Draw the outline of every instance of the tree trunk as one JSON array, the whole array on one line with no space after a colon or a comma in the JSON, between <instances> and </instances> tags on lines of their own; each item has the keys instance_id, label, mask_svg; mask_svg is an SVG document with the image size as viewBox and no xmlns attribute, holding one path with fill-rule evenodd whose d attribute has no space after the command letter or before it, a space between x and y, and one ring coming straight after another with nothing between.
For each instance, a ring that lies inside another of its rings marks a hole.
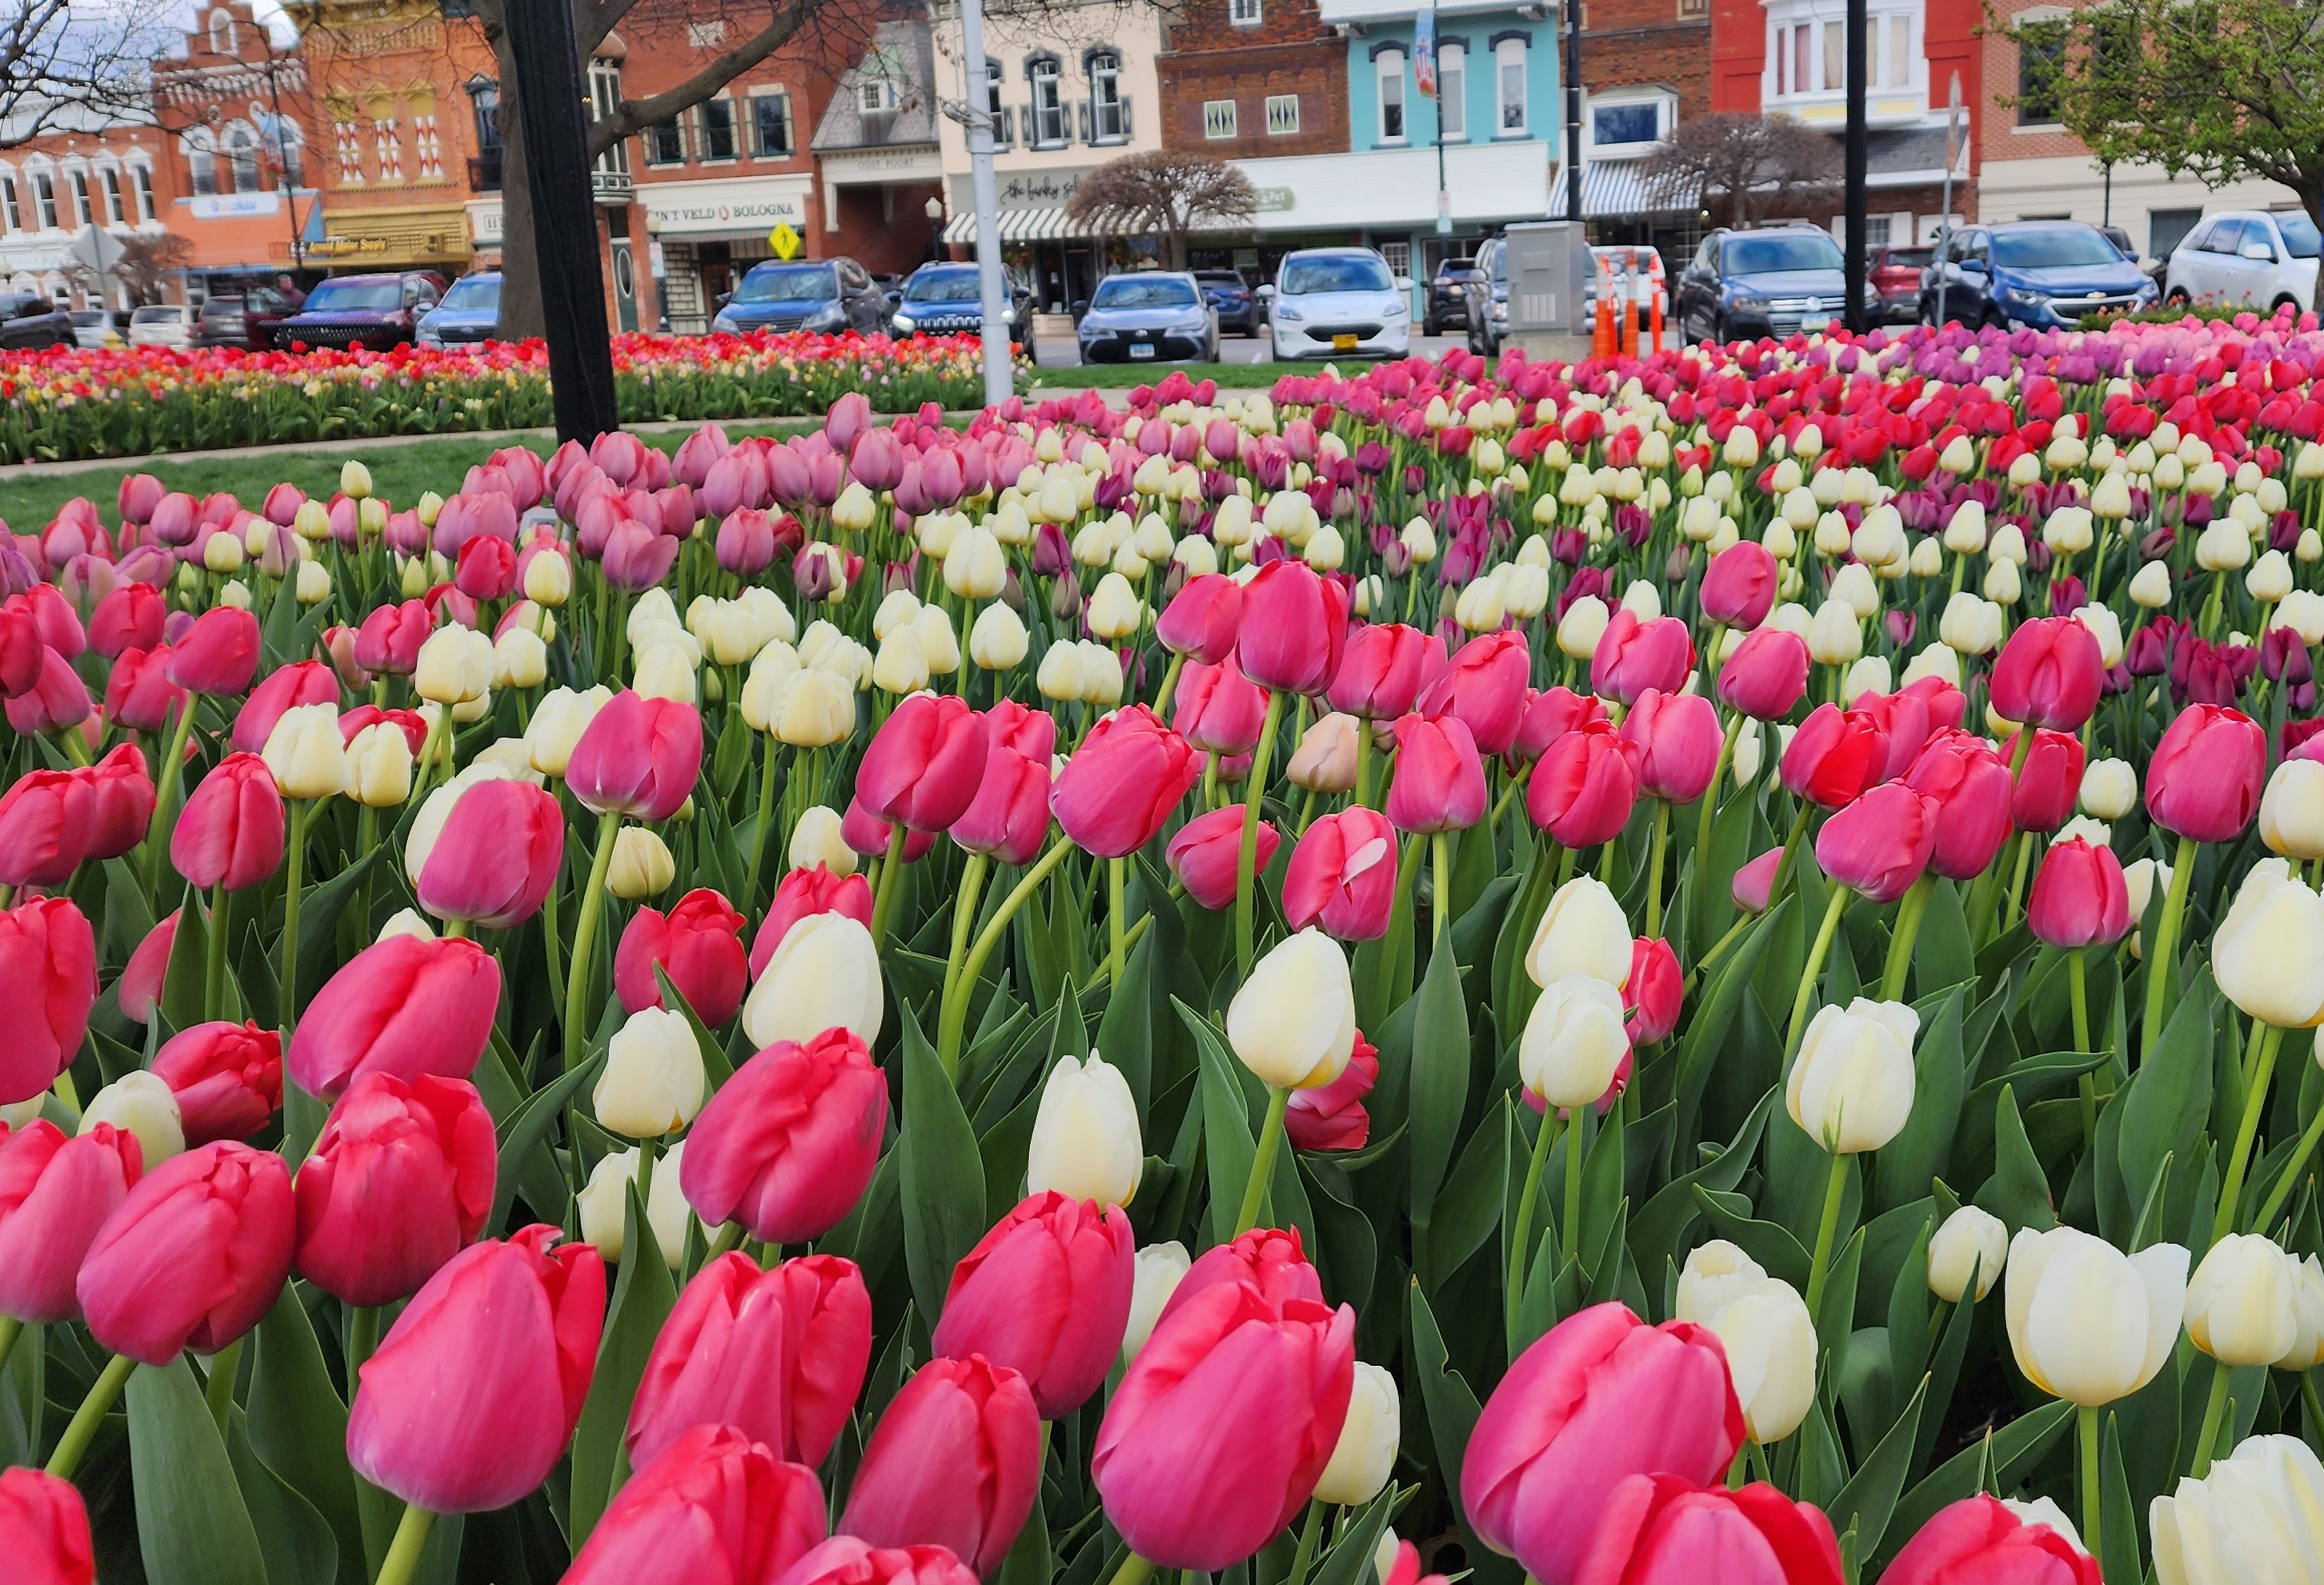
<instances>
[{"instance_id":1,"label":"tree trunk","mask_svg":"<svg viewBox=\"0 0 2324 1585\"><path fill-rule=\"evenodd\" d=\"M497 334L504 340L536 338L545 334L525 146L517 102L516 76L505 32L496 27L489 30L500 70L501 96L498 115L503 146L503 202L502 282Z\"/></svg>"}]
</instances>

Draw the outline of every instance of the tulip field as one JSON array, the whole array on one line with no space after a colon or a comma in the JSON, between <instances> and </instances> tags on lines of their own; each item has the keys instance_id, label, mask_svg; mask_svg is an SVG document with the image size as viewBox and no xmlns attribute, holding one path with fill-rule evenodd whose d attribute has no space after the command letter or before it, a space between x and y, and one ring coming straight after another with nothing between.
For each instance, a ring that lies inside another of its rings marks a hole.
<instances>
[{"instance_id":1,"label":"tulip field","mask_svg":"<svg viewBox=\"0 0 2324 1585\"><path fill-rule=\"evenodd\" d=\"M619 430L549 456L511 447L406 501L348 462L334 493L174 493L146 474L0 538L0 1577L12 1585L2324 1585L2324 331L2289 314L2058 333L1910 329L1559 364L1465 355L1285 375L1265 398L1159 384L946 419L809 385L822 427L782 440L701 428L667 455Z\"/></svg>"}]
</instances>

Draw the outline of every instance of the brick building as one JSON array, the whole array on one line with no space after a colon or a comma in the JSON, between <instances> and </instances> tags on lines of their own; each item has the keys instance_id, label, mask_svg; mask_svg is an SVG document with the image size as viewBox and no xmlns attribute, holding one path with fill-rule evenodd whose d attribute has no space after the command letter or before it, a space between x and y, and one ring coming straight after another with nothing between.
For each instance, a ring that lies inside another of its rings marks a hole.
<instances>
[{"instance_id":1,"label":"brick building","mask_svg":"<svg viewBox=\"0 0 2324 1585\"><path fill-rule=\"evenodd\" d=\"M10 148L0 158L0 291L39 293L74 309L93 305L92 283L76 264L69 248L75 235L89 225L150 237L162 234L168 211L167 162L153 128L69 123ZM111 307L126 307L116 290Z\"/></svg>"},{"instance_id":2,"label":"brick building","mask_svg":"<svg viewBox=\"0 0 2324 1585\"><path fill-rule=\"evenodd\" d=\"M1191 0L1166 27L1164 51L1157 58L1164 146L1231 159L1345 152L1349 148L1348 82L1344 43L1320 18L1314 0Z\"/></svg>"},{"instance_id":3,"label":"brick building","mask_svg":"<svg viewBox=\"0 0 2324 1585\"><path fill-rule=\"evenodd\" d=\"M1672 262L1690 251L1701 235L1698 208L1654 195L1639 175L1641 162L1657 142L1669 138L1682 121L1700 116L1711 108L1711 0L1590 0L1582 5L1583 214L1594 244L1655 244ZM1552 177L1552 215L1565 215L1565 183L1563 168Z\"/></svg>"}]
</instances>

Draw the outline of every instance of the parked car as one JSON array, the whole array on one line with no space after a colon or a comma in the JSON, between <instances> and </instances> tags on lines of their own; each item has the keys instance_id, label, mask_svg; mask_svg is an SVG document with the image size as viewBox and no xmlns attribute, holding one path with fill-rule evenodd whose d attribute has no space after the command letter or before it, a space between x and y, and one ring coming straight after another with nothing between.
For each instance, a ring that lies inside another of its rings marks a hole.
<instances>
[{"instance_id":1,"label":"parked car","mask_svg":"<svg viewBox=\"0 0 2324 1585\"><path fill-rule=\"evenodd\" d=\"M1939 285L1942 285L1944 319L1973 326L2070 327L2085 315L2142 309L2157 300L2156 284L2090 224L2068 221L2032 221L1962 227L1950 234L1926 276L1921 294L1921 320L1937 324Z\"/></svg>"},{"instance_id":2,"label":"parked car","mask_svg":"<svg viewBox=\"0 0 2324 1585\"><path fill-rule=\"evenodd\" d=\"M1911 324L1918 320L1923 275L1934 260L1935 246L1879 246L1868 249L1867 277L1881 299L1877 318L1881 322Z\"/></svg>"},{"instance_id":3,"label":"parked car","mask_svg":"<svg viewBox=\"0 0 2324 1585\"><path fill-rule=\"evenodd\" d=\"M1194 272L1196 281L1217 317L1222 333L1231 330L1239 335L1249 336L1259 335L1261 320L1257 297L1240 273L1233 270L1199 270Z\"/></svg>"},{"instance_id":4,"label":"parked car","mask_svg":"<svg viewBox=\"0 0 2324 1585\"><path fill-rule=\"evenodd\" d=\"M300 310L281 319L274 329L276 345L286 348L297 345L318 348L359 348L383 350L414 341L420 318L435 307L445 291L443 278L432 271L333 277L313 288Z\"/></svg>"},{"instance_id":5,"label":"parked car","mask_svg":"<svg viewBox=\"0 0 2324 1585\"><path fill-rule=\"evenodd\" d=\"M0 296L0 349L14 350L77 346L76 328L68 312L44 295L25 293Z\"/></svg>"},{"instance_id":6,"label":"parked car","mask_svg":"<svg viewBox=\"0 0 2324 1585\"><path fill-rule=\"evenodd\" d=\"M732 293L721 298L711 327L714 332L739 334L762 330L839 334L851 330L868 335L879 332L887 321L887 305L883 291L862 265L851 258L842 257L815 262L764 262L752 267Z\"/></svg>"},{"instance_id":7,"label":"parked car","mask_svg":"<svg viewBox=\"0 0 2324 1585\"><path fill-rule=\"evenodd\" d=\"M1812 226L1795 225L1748 230L1717 229L1705 237L1680 278L1676 297L1681 337L1687 342L1786 336L1796 332L1822 330L1845 318L1846 285L1843 256L1831 234ZM1868 312L1877 311L1878 295L1868 280L1864 299Z\"/></svg>"},{"instance_id":8,"label":"parked car","mask_svg":"<svg viewBox=\"0 0 2324 1585\"><path fill-rule=\"evenodd\" d=\"M1083 363L1182 360L1216 362L1218 357L1219 327L1215 314L1191 272L1150 272L1120 273L1100 281L1076 328Z\"/></svg>"},{"instance_id":9,"label":"parked car","mask_svg":"<svg viewBox=\"0 0 2324 1585\"><path fill-rule=\"evenodd\" d=\"M282 293L272 288L254 286L241 293L210 297L201 306L194 337L194 345L264 350L273 347L276 327L293 312L293 305Z\"/></svg>"},{"instance_id":10,"label":"parked car","mask_svg":"<svg viewBox=\"0 0 2324 1585\"><path fill-rule=\"evenodd\" d=\"M972 263L934 263L919 266L902 284L888 326L890 334L899 338L922 335L976 335L982 330L981 282L977 265ZM1024 340L1032 311L1032 292L1021 279L1003 272L1003 320L1013 340Z\"/></svg>"},{"instance_id":11,"label":"parked car","mask_svg":"<svg viewBox=\"0 0 2324 1585\"><path fill-rule=\"evenodd\" d=\"M183 303L141 306L131 312L126 339L132 346L190 347L198 327L199 309Z\"/></svg>"},{"instance_id":12,"label":"parked car","mask_svg":"<svg viewBox=\"0 0 2324 1585\"><path fill-rule=\"evenodd\" d=\"M100 349L121 341L121 317L114 311L104 309L84 309L71 312L69 317L72 326L75 341L83 348Z\"/></svg>"},{"instance_id":13,"label":"parked car","mask_svg":"<svg viewBox=\"0 0 2324 1585\"><path fill-rule=\"evenodd\" d=\"M1278 360L1351 355L1405 357L1411 346L1410 279L1394 275L1379 252L1360 246L1292 251L1282 257L1274 284L1265 288L1273 355Z\"/></svg>"},{"instance_id":14,"label":"parked car","mask_svg":"<svg viewBox=\"0 0 2324 1585\"><path fill-rule=\"evenodd\" d=\"M2228 212L2205 218L2172 253L2165 267L2163 294L2172 303L2207 302L2271 309L2290 302L2304 312L2314 307L2319 241L2319 229L2304 212L2289 210Z\"/></svg>"},{"instance_id":15,"label":"parked car","mask_svg":"<svg viewBox=\"0 0 2324 1585\"><path fill-rule=\"evenodd\" d=\"M1446 258L1429 284L1423 314L1423 333L1431 336L1443 333L1446 327L1457 324L1464 331L1470 328L1469 286L1479 272L1475 258Z\"/></svg>"},{"instance_id":16,"label":"parked car","mask_svg":"<svg viewBox=\"0 0 2324 1585\"><path fill-rule=\"evenodd\" d=\"M1467 297L1467 341L1469 351L1489 358L1497 355L1508 327L1508 248L1505 237L1488 239L1475 258L1475 268L1465 286Z\"/></svg>"},{"instance_id":17,"label":"parked car","mask_svg":"<svg viewBox=\"0 0 2324 1585\"><path fill-rule=\"evenodd\" d=\"M465 275L452 283L436 307L420 318L414 336L418 346L439 348L448 345L465 345L492 340L496 334L502 275L495 270Z\"/></svg>"}]
</instances>

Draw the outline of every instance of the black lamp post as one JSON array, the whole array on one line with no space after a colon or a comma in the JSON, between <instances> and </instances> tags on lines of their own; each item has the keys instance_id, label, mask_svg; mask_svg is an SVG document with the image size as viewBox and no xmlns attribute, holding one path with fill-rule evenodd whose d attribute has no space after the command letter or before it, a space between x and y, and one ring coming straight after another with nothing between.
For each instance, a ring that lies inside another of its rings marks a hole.
<instances>
[{"instance_id":1,"label":"black lamp post","mask_svg":"<svg viewBox=\"0 0 2324 1585\"><path fill-rule=\"evenodd\" d=\"M1845 244L1844 274L1847 299L1845 322L1850 330L1861 336L1869 328L1865 302L1868 155L1867 124L1868 32L1867 0L1849 0L1846 23Z\"/></svg>"}]
</instances>

